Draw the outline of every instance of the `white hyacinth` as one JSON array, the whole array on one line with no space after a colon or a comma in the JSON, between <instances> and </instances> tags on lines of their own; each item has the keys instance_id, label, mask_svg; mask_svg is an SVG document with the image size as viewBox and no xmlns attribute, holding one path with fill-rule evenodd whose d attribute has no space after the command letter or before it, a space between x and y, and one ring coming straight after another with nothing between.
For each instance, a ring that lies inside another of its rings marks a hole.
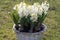
<instances>
[{"instance_id":1,"label":"white hyacinth","mask_svg":"<svg viewBox=\"0 0 60 40\"><path fill-rule=\"evenodd\" d=\"M42 10L43 8L44 13L48 13L47 12L49 8L49 5L46 0L45 3L44 1L41 5Z\"/></svg>"},{"instance_id":2,"label":"white hyacinth","mask_svg":"<svg viewBox=\"0 0 60 40\"><path fill-rule=\"evenodd\" d=\"M36 21L37 21L37 16L38 18L37 14L33 13L31 15L31 20Z\"/></svg>"},{"instance_id":3,"label":"white hyacinth","mask_svg":"<svg viewBox=\"0 0 60 40\"><path fill-rule=\"evenodd\" d=\"M46 14L49 8L49 3L48 5L46 0L45 2L44 2L40 5L39 3L35 3L32 5L26 5L28 4L21 2L20 4L14 5L16 6L12 9L19 11L18 12L20 19L24 16L26 16L27 17L30 13L31 17L31 20L36 21L37 21L38 16L37 15L37 14L42 15L43 12Z\"/></svg>"}]
</instances>

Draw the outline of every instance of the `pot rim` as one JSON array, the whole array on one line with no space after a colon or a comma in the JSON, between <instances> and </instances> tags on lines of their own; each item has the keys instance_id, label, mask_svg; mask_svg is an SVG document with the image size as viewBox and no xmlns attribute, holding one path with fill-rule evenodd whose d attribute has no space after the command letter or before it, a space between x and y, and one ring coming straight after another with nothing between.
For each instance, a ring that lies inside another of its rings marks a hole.
<instances>
[{"instance_id":1,"label":"pot rim","mask_svg":"<svg viewBox=\"0 0 60 40\"><path fill-rule=\"evenodd\" d=\"M33 34L42 33L46 31L47 27L45 24L42 24L44 28L44 29L38 32L33 32L35 33L31 32L21 32L17 30L16 31L15 25L14 23L13 28L13 30L17 33L25 33L23 34L27 33L25 34L31 34L32 33Z\"/></svg>"}]
</instances>

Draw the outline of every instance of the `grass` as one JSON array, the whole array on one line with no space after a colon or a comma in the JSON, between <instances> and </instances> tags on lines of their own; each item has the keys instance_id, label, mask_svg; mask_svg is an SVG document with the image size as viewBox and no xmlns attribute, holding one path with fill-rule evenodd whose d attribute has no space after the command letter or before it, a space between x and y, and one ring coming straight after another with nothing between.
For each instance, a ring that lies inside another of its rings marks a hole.
<instances>
[{"instance_id":1,"label":"grass","mask_svg":"<svg viewBox=\"0 0 60 40\"><path fill-rule=\"evenodd\" d=\"M12 29L13 24L14 24L8 13L9 12L11 12L14 5L17 3L21 2L23 0L0 0L0 40L16 40L16 36ZM48 15L44 22L47 26L47 29L44 33L43 40L60 40L60 0L47 0L50 4L50 8L51 8L48 13ZM41 4L42 1L46 1L44 0L39 0L41 1L37 0L24 0L25 2L29 4L33 4L33 2L40 2Z\"/></svg>"}]
</instances>

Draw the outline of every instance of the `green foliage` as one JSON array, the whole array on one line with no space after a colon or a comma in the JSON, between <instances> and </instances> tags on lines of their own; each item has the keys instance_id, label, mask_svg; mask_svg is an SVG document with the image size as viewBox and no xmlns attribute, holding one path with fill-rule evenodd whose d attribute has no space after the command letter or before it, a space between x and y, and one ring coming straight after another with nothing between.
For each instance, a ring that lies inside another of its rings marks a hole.
<instances>
[{"instance_id":1,"label":"green foliage","mask_svg":"<svg viewBox=\"0 0 60 40\"><path fill-rule=\"evenodd\" d=\"M30 16L31 17L29 14L27 17L25 16L21 18L20 23L22 27L29 27L31 24Z\"/></svg>"},{"instance_id":2,"label":"green foliage","mask_svg":"<svg viewBox=\"0 0 60 40\"><path fill-rule=\"evenodd\" d=\"M46 15L43 11L42 15L38 15L38 20L37 18L38 24L42 24L45 19L47 15L47 13Z\"/></svg>"},{"instance_id":3,"label":"green foliage","mask_svg":"<svg viewBox=\"0 0 60 40\"><path fill-rule=\"evenodd\" d=\"M15 10L11 13L10 14L10 15L15 24L18 25L19 16L17 11Z\"/></svg>"},{"instance_id":4,"label":"green foliage","mask_svg":"<svg viewBox=\"0 0 60 40\"><path fill-rule=\"evenodd\" d=\"M34 27L39 23L37 22L32 22L31 18L30 20L31 16L29 14L27 17L25 16L21 18L20 23L23 28L26 28L24 27L29 28L31 29L29 29L30 31L31 32L32 32Z\"/></svg>"}]
</instances>

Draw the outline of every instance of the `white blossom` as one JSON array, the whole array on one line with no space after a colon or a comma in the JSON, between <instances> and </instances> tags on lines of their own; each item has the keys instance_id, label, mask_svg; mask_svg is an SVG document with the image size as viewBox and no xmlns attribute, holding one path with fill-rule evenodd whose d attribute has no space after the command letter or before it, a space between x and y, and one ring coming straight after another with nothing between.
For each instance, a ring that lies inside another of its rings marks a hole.
<instances>
[{"instance_id":1,"label":"white blossom","mask_svg":"<svg viewBox=\"0 0 60 40\"><path fill-rule=\"evenodd\" d=\"M31 20L36 21L37 21L37 17L38 18L37 14L33 13L31 15Z\"/></svg>"},{"instance_id":2,"label":"white blossom","mask_svg":"<svg viewBox=\"0 0 60 40\"><path fill-rule=\"evenodd\" d=\"M27 4L22 2L19 4L15 5L13 9L18 11L18 12L20 19L24 16L28 17L27 16L30 14L31 16L31 20L36 21L37 21L38 16L37 15L37 14L42 15L43 12L46 14L49 8L49 3L48 5L47 1L44 2L40 5L39 3L35 3L32 5L27 5Z\"/></svg>"},{"instance_id":3,"label":"white blossom","mask_svg":"<svg viewBox=\"0 0 60 40\"><path fill-rule=\"evenodd\" d=\"M41 5L42 10L43 9L46 14L49 8L49 5L46 0L45 3L44 1Z\"/></svg>"}]
</instances>

